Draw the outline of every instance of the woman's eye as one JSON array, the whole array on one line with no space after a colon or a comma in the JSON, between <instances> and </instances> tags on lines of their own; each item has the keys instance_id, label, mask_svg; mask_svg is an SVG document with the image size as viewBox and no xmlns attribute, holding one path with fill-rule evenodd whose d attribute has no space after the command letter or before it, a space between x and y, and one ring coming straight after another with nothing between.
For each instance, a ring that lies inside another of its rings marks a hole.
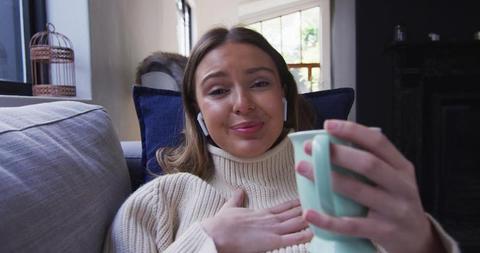
<instances>
[{"instance_id":1,"label":"woman's eye","mask_svg":"<svg viewBox=\"0 0 480 253\"><path fill-rule=\"evenodd\" d=\"M269 85L271 83L267 81L257 81L253 83L252 87L265 87Z\"/></svg>"},{"instance_id":2,"label":"woman's eye","mask_svg":"<svg viewBox=\"0 0 480 253\"><path fill-rule=\"evenodd\" d=\"M220 88L216 89L215 89L209 92L208 95L213 96L218 96L226 94L228 91L228 89Z\"/></svg>"}]
</instances>

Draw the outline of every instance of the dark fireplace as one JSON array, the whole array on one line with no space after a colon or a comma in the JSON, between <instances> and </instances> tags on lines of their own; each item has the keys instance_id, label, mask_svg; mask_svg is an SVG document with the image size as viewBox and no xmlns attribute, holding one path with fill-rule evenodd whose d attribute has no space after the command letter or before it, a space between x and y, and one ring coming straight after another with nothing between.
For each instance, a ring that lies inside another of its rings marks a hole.
<instances>
[{"instance_id":1,"label":"dark fireplace","mask_svg":"<svg viewBox=\"0 0 480 253\"><path fill-rule=\"evenodd\" d=\"M424 206L460 244L464 253L480 252L480 106L480 41L458 42L438 42L406 43L394 44L387 49L387 55L392 56L393 78L391 126L390 137L403 153L415 164L419 188Z\"/></svg>"}]
</instances>

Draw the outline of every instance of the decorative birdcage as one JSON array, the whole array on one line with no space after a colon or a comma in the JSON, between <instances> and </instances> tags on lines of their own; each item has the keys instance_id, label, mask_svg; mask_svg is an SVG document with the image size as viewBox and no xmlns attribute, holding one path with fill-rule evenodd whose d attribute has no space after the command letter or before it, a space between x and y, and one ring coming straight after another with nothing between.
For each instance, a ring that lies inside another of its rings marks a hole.
<instances>
[{"instance_id":1,"label":"decorative birdcage","mask_svg":"<svg viewBox=\"0 0 480 253\"><path fill-rule=\"evenodd\" d=\"M74 55L73 46L70 40L65 35L55 32L55 28L52 23L47 23L45 31L37 33L30 39L30 56L32 72L32 90L34 96L76 96L75 78Z\"/></svg>"}]
</instances>

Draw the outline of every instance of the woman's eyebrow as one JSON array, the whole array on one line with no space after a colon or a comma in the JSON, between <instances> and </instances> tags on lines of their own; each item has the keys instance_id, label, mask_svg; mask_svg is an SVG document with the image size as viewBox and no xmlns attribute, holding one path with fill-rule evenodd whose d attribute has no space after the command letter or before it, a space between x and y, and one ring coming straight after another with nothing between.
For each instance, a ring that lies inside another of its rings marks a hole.
<instances>
[{"instance_id":1,"label":"woman's eyebrow","mask_svg":"<svg viewBox=\"0 0 480 253\"><path fill-rule=\"evenodd\" d=\"M275 74L275 71L272 69L268 67L264 67L262 66L260 67L256 67L247 69L245 72L245 73L250 74L260 71L265 71L269 72L273 74Z\"/></svg>"},{"instance_id":2,"label":"woman's eyebrow","mask_svg":"<svg viewBox=\"0 0 480 253\"><path fill-rule=\"evenodd\" d=\"M225 77L229 75L225 72L221 70L218 71L213 71L206 74L201 80L201 84L203 85L208 79L214 78ZM246 74L252 74L261 71L266 71L272 73L270 74L275 74L275 71L271 68L262 66L260 67L256 67L250 68L246 70L245 71Z\"/></svg>"},{"instance_id":3,"label":"woman's eyebrow","mask_svg":"<svg viewBox=\"0 0 480 253\"><path fill-rule=\"evenodd\" d=\"M204 84L207 80L212 78L223 77L227 76L227 73L223 71L213 71L208 73L202 78L201 83L202 84Z\"/></svg>"}]
</instances>

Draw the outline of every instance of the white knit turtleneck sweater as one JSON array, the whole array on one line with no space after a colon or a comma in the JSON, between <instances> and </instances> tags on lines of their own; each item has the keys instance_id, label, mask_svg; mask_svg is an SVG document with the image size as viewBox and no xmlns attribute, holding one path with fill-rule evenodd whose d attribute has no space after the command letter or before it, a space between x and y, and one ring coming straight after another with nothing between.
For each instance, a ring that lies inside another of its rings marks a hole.
<instances>
[{"instance_id":1,"label":"white knit turtleneck sweater","mask_svg":"<svg viewBox=\"0 0 480 253\"><path fill-rule=\"evenodd\" d=\"M214 216L231 196L236 189L241 188L246 192L245 207L254 209L267 208L297 198L292 145L286 137L282 142L261 156L253 159L242 159L235 157L216 147L209 145L209 150L212 156L215 168L214 174L208 182L188 173L178 173L159 177L145 185L133 193L122 206L115 219L105 245L105 251L124 252L216 252L215 247L212 239L205 233L200 224L202 220ZM307 252L306 245L296 245L276 252Z\"/></svg>"},{"instance_id":2,"label":"white knit turtleneck sweater","mask_svg":"<svg viewBox=\"0 0 480 253\"><path fill-rule=\"evenodd\" d=\"M214 242L203 229L200 224L202 220L214 216L231 196L236 189L240 188L244 190L246 194L245 207L255 209L267 208L297 198L292 145L287 137L281 142L262 156L251 159L242 159L235 157L216 147L208 146L214 162L215 172L211 179L207 181L188 173L178 173L159 177L134 192L125 202L117 214L105 242L105 252L216 252ZM434 221L435 226L440 232L443 242L450 252L456 252L454 242L441 229ZM307 244L302 244L272 251L275 252L307 252Z\"/></svg>"}]
</instances>

